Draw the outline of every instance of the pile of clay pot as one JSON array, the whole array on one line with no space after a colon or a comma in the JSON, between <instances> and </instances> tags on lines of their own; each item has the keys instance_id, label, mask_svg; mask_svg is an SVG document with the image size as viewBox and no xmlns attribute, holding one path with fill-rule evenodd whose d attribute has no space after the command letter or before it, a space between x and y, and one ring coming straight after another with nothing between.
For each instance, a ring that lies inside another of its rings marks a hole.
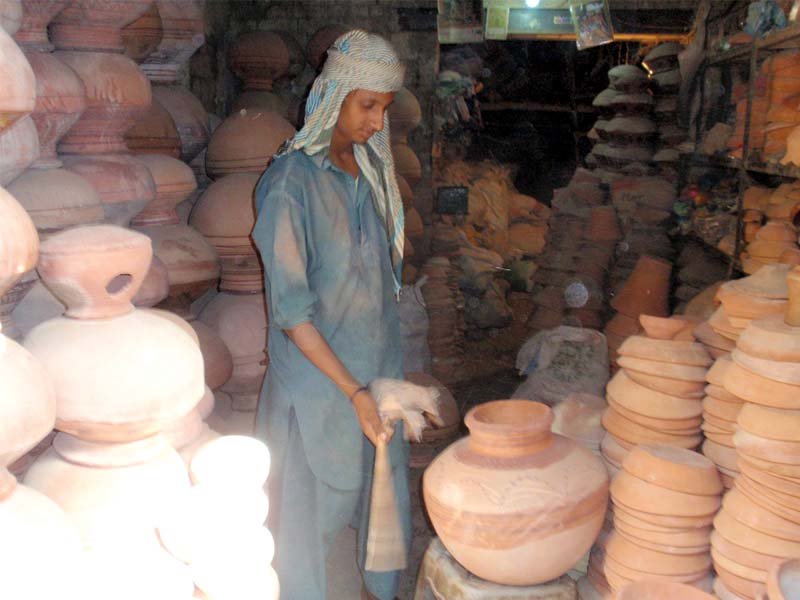
<instances>
[{"instance_id":1,"label":"pile of clay pot","mask_svg":"<svg viewBox=\"0 0 800 600\"><path fill-rule=\"evenodd\" d=\"M754 95L750 118L749 146L751 155L765 162L778 162L797 164L800 162L800 131L795 132L800 121L800 80L798 68L799 50L786 50L768 56L761 64L754 87ZM743 151L747 98L747 84L735 85L733 100L736 104L736 124L733 134L728 141L728 148L731 155L741 158Z\"/></svg>"},{"instance_id":2,"label":"pile of clay pot","mask_svg":"<svg viewBox=\"0 0 800 600\"><path fill-rule=\"evenodd\" d=\"M666 42L657 46L644 57L643 65L648 71L655 102L653 114L657 122L658 136L658 149L651 161L656 164L660 175L673 182L678 181L678 169L680 158L679 146L687 139L687 132L679 126L677 116L678 96L681 80L678 57L684 46L677 42Z\"/></svg>"},{"instance_id":3,"label":"pile of clay pot","mask_svg":"<svg viewBox=\"0 0 800 600\"><path fill-rule=\"evenodd\" d=\"M800 335L800 273L795 268L786 278L789 294L787 310L752 320L740 334L723 373L723 388L740 399L733 438L739 471L732 490L725 496L721 510L715 519L712 540L712 555L717 573L719 593L746 599L760 598L770 571L783 559L796 557L800 551L800 506L798 500L800 481L800 430L798 394L800 357L796 349Z\"/></svg>"},{"instance_id":4,"label":"pile of clay pot","mask_svg":"<svg viewBox=\"0 0 800 600\"><path fill-rule=\"evenodd\" d=\"M650 175L657 128L656 124L651 118L654 100L648 91L649 84L647 73L642 69L633 65L618 65L608 71L609 88L600 93L592 103L601 113L601 118L595 123L592 135L597 141L585 162L592 168L596 167L605 173L635 175Z\"/></svg>"},{"instance_id":5,"label":"pile of clay pot","mask_svg":"<svg viewBox=\"0 0 800 600\"><path fill-rule=\"evenodd\" d=\"M601 329L607 309L604 290L607 273L613 259L615 246L621 234L614 209L605 204L605 195L600 178L583 169L578 169L567 187L555 191L549 223L550 229L546 251L538 259L539 266L534 277L536 284L533 297L534 307L527 325L534 330L546 329L564 324Z\"/></svg>"},{"instance_id":6,"label":"pile of clay pot","mask_svg":"<svg viewBox=\"0 0 800 600\"><path fill-rule=\"evenodd\" d=\"M621 471L612 479L611 490L613 528L600 536L591 553L587 578L579 580L579 597L584 600L609 597L634 582L640 582L645 591L650 581L664 582L682 583L708 592L712 590L711 525L721 502L722 485L713 463L701 455L686 449L656 444L636 445L624 459Z\"/></svg>"}]
</instances>

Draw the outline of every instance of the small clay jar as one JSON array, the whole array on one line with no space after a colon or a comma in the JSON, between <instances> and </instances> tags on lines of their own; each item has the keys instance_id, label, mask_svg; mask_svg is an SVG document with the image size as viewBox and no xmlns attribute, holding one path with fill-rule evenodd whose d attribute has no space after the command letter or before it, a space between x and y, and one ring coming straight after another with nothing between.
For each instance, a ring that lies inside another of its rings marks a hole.
<instances>
[{"instance_id":1,"label":"small clay jar","mask_svg":"<svg viewBox=\"0 0 800 600\"><path fill-rule=\"evenodd\" d=\"M587 551L602 525L607 501L607 475L599 459L573 442L551 433L552 412L544 405L523 400L492 401L474 408L465 419L470 436L452 445L435 459L426 471L423 482L426 507L437 532L450 553L465 567L480 577L506 585L533 585L561 575ZM500 502L486 490L506 490ZM542 485L550 490L544 498L541 494ZM451 503L454 497L460 498L457 506Z\"/></svg>"},{"instance_id":2,"label":"small clay jar","mask_svg":"<svg viewBox=\"0 0 800 600\"><path fill-rule=\"evenodd\" d=\"M124 53L138 64L144 61L161 43L163 34L161 19L157 5L154 1L141 16L124 27L121 32L124 49Z\"/></svg>"}]
</instances>

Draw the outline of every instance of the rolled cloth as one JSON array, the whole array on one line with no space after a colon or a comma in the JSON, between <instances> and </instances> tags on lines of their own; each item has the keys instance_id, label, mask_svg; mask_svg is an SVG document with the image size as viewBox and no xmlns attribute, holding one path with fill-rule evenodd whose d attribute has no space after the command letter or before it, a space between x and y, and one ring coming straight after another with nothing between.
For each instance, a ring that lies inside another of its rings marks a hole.
<instances>
[{"instance_id":1,"label":"rolled cloth","mask_svg":"<svg viewBox=\"0 0 800 600\"><path fill-rule=\"evenodd\" d=\"M362 30L354 30L340 36L328 50L328 57L321 73L315 80L306 103L304 127L281 149L280 154L302 149L309 156L328 149L342 104L351 90L362 89L381 93L396 92L402 87L405 69L391 45L381 37ZM373 135L365 145L354 144L354 153L358 166L370 185L376 210L386 230L391 254L395 292L400 290L404 237L404 216L402 202L396 179L390 145L388 113L386 113L382 130Z\"/></svg>"}]
</instances>

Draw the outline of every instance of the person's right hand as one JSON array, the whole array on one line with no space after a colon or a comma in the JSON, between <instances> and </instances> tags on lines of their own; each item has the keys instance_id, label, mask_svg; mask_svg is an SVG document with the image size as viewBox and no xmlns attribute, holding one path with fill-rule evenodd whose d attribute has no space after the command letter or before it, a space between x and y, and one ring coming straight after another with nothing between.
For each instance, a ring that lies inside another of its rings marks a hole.
<instances>
[{"instance_id":1,"label":"person's right hand","mask_svg":"<svg viewBox=\"0 0 800 600\"><path fill-rule=\"evenodd\" d=\"M352 404L364 435L376 446L380 443L388 444L392 436L393 429L385 426L382 421L379 415L376 402L372 395L366 390L360 390L352 397Z\"/></svg>"}]
</instances>

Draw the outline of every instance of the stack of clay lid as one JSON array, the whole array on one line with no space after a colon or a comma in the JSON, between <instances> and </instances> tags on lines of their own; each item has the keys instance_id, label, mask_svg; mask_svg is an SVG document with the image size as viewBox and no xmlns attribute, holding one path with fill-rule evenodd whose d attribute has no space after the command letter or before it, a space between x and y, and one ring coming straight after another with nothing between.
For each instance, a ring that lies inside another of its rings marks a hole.
<instances>
[{"instance_id":1,"label":"stack of clay lid","mask_svg":"<svg viewBox=\"0 0 800 600\"><path fill-rule=\"evenodd\" d=\"M716 597L689 585L655 579L648 579L630 583L617 591L614 600L674 600L679 598L683 600L714 600Z\"/></svg>"},{"instance_id":2,"label":"stack of clay lid","mask_svg":"<svg viewBox=\"0 0 800 600\"><path fill-rule=\"evenodd\" d=\"M660 317L666 317L669 313L668 303L672 265L668 261L647 255L642 255L638 260L634 270L618 294L611 299L610 305L618 312L606 326L605 331L609 346L612 363L616 358L616 352L625 337L635 334L638 328L637 320L640 315L648 315Z\"/></svg>"},{"instance_id":3,"label":"stack of clay lid","mask_svg":"<svg viewBox=\"0 0 800 600\"><path fill-rule=\"evenodd\" d=\"M638 444L658 443L684 448L696 448L702 441L701 429L703 408L701 400L704 392L706 369L713 363L703 345L692 340L691 332L695 323L679 318L657 318L643 315L640 319L646 335L635 335L626 339L619 349L618 363L621 368L607 386L606 397L609 407L603 417L603 424L608 433L602 444L603 455L610 470L619 469L628 450Z\"/></svg>"},{"instance_id":4,"label":"stack of clay lid","mask_svg":"<svg viewBox=\"0 0 800 600\"><path fill-rule=\"evenodd\" d=\"M689 450L663 445L641 445L634 448L624 459L620 473L613 480L611 486L614 529L605 546L604 573L611 589L617 591L632 582L654 578L688 584L710 592L712 584L710 547L711 525L720 505L723 487L713 463L703 456Z\"/></svg>"},{"instance_id":5,"label":"stack of clay lid","mask_svg":"<svg viewBox=\"0 0 800 600\"><path fill-rule=\"evenodd\" d=\"M792 267L789 265L776 263L763 266L750 276L727 282L721 286L717 293L720 306L707 322L718 335L734 342L752 320L775 314L782 314L785 309L788 296L788 288L786 284L786 276ZM725 348L724 344L718 347Z\"/></svg>"},{"instance_id":6,"label":"stack of clay lid","mask_svg":"<svg viewBox=\"0 0 800 600\"><path fill-rule=\"evenodd\" d=\"M776 189L764 188L748 188L748 194L752 190L759 190L759 193L766 196L766 203L758 208L771 220L784 221L789 222L797 226L800 213L800 185L796 180L779 185Z\"/></svg>"},{"instance_id":7,"label":"stack of clay lid","mask_svg":"<svg viewBox=\"0 0 800 600\"><path fill-rule=\"evenodd\" d=\"M707 385L705 389L706 396L703 400L703 423L702 428L706 437L702 449L703 453L716 464L726 488L731 488L740 471L737 462L737 457L733 437L736 431L736 422L744 401L724 388L725 375L731 364L730 355L725 355L717 359L706 375Z\"/></svg>"},{"instance_id":8,"label":"stack of clay lid","mask_svg":"<svg viewBox=\"0 0 800 600\"><path fill-rule=\"evenodd\" d=\"M785 250L797 249L797 231L791 223L784 221L769 221L755 233L755 239L747 245L741 256L743 270L749 274L755 273L761 266L777 263Z\"/></svg>"},{"instance_id":9,"label":"stack of clay lid","mask_svg":"<svg viewBox=\"0 0 800 600\"><path fill-rule=\"evenodd\" d=\"M761 73L768 78L769 94L769 109L765 116L766 122L764 129L765 142L762 155L765 159L780 158L785 151L788 136L798 123L797 107L800 90L800 70L797 65L800 58L800 50L794 49L776 53L767 58L761 66Z\"/></svg>"},{"instance_id":10,"label":"stack of clay lid","mask_svg":"<svg viewBox=\"0 0 800 600\"><path fill-rule=\"evenodd\" d=\"M435 256L427 261L421 269L421 276L427 276L427 282L421 287L429 319L428 340L432 358L432 375L446 385L458 380L463 360L463 297L459 288L458 270L447 257Z\"/></svg>"},{"instance_id":11,"label":"stack of clay lid","mask_svg":"<svg viewBox=\"0 0 800 600\"><path fill-rule=\"evenodd\" d=\"M715 533L712 539L714 561L718 575L727 590L743 598L755 598L766 581L770 570L779 559L800 556L800 353L797 349L800 345L800 271L795 269L788 274L789 306L785 315L772 315L751 322L740 336L724 377L724 388L745 401L738 414L736 431L733 437L740 471L733 490L729 492L715 521Z\"/></svg>"}]
</instances>

